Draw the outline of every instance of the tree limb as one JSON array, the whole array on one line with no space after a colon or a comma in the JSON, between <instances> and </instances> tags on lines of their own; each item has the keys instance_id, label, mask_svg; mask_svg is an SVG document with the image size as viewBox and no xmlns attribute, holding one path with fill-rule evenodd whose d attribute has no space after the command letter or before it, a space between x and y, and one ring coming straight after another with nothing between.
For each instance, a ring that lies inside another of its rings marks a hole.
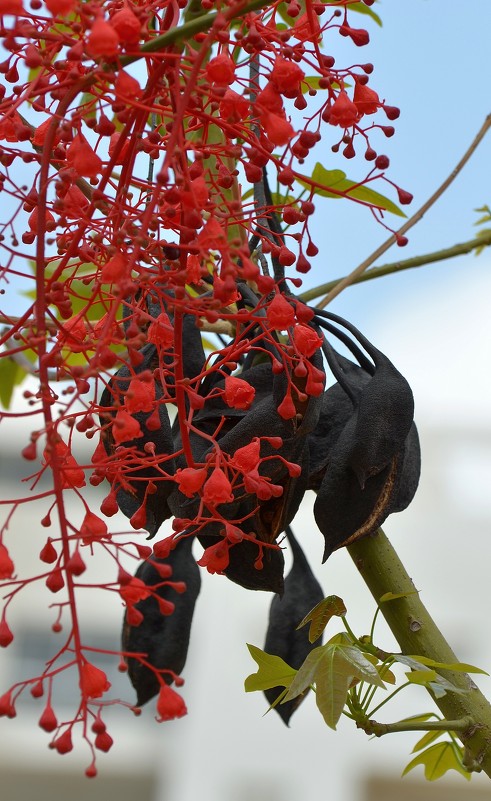
<instances>
[{"instance_id":1,"label":"tree limb","mask_svg":"<svg viewBox=\"0 0 491 801\"><path fill-rule=\"evenodd\" d=\"M380 605L381 611L404 654L426 656L438 662L451 664L459 661L421 601L412 581L388 539L380 528L376 535L360 539L348 546L348 550L367 586L377 602L386 593L410 593L406 597L395 599ZM459 737L476 764L491 778L491 705L471 680L467 674L438 669L439 672L465 693L448 692L442 697L433 699L448 722L469 717L473 721L466 730L459 732Z\"/></svg>"}]
</instances>

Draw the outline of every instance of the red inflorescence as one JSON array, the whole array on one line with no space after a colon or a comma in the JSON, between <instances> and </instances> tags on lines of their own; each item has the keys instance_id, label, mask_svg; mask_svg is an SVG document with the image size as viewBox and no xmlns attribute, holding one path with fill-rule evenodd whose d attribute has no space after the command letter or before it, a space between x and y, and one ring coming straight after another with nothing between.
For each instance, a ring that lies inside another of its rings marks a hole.
<instances>
[{"instance_id":1,"label":"red inflorescence","mask_svg":"<svg viewBox=\"0 0 491 801\"><path fill-rule=\"evenodd\" d=\"M120 0L94 4L73 0L0 0L2 58L0 94L0 186L9 218L1 230L2 280L8 293L19 275L29 284L29 310L17 320L5 309L0 353L11 388L29 373L31 382L24 395L30 426L18 445L27 465L42 527L52 528L33 545L39 573L27 576L22 558L8 540L14 530L9 517L0 532L0 581L5 589L5 606L0 612L0 646L7 647L15 639L4 614L21 590L37 581L53 612L52 631L67 633L50 667L0 697L0 715L14 717L16 697L27 688L35 696L48 695L38 726L55 734L50 746L63 755L73 748L73 732L81 730L92 751L108 751L113 743L100 718L101 699L111 687L107 674L89 661L77 607L89 587L118 600L129 628L144 625L146 604L171 620L192 584L170 565L181 544L198 537L205 551L198 563L210 573L241 572L240 553L249 553L250 570L265 577L268 551L277 553L301 460L311 402L322 394L325 381L314 314L291 294L319 252L312 229L318 199L340 194L321 184L308 159L331 136L333 151L351 159L359 141L366 156L365 169L350 186L385 181L406 205L413 197L384 177L390 161L370 140L393 135L394 127L376 124L378 112L394 121L400 113L371 88L373 65L342 68L320 50L326 41L334 49L338 34L360 47L368 41L368 32L351 26L349 6L331 16L321 4L289 2L286 11L277 0L249 14L234 0L217 13L212 0L202 0L203 26L197 33L195 7L183 0L156 0L151 6ZM51 702L51 686L65 669L78 669L79 685L73 715L59 726ZM177 719L186 713L185 702L158 674L157 720ZM153 550L137 541L141 534L109 530L121 528L119 513L152 536L174 515L173 522ZM114 559L114 575L91 584L90 559L103 551ZM136 558L153 567L159 579L150 589L131 563ZM346 191L351 202L363 202L381 222L385 210ZM325 173L332 176L339 157L323 149ZM94 504L92 488L106 481L105 499ZM79 443L94 440L91 465ZM13 519L20 499L12 500ZM92 761L86 775L97 773Z\"/></svg>"}]
</instances>

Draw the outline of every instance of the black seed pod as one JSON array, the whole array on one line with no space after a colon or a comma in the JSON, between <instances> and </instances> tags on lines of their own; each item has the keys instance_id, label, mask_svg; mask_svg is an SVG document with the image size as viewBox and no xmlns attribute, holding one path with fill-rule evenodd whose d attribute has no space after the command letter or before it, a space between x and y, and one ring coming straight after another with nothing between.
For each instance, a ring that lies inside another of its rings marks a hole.
<instances>
[{"instance_id":1,"label":"black seed pod","mask_svg":"<svg viewBox=\"0 0 491 801\"><path fill-rule=\"evenodd\" d=\"M317 605L324 597L322 589L314 575L300 546L294 537L292 532L289 528L287 532L293 555L293 566L285 580L283 597L276 595L272 601L264 650L268 653L281 657L287 664L296 669L300 668L312 649L321 643L310 643L308 636L308 626L297 630L297 626L313 607ZM275 709L286 725L306 694L305 693L283 704L278 704ZM265 695L271 706L283 690L282 686L266 690Z\"/></svg>"},{"instance_id":2,"label":"black seed pod","mask_svg":"<svg viewBox=\"0 0 491 801\"><path fill-rule=\"evenodd\" d=\"M165 584L156 590L159 597L175 604L175 608L171 615L163 615L156 598L152 596L137 603L134 607L143 614L143 621L137 626L130 626L125 617L122 636L122 650L127 653L136 653L145 654L144 659L158 671L170 670L177 674L181 673L186 662L195 603L200 590L201 580L200 571L191 552L192 538L185 538L179 542L166 560L155 559L141 563L135 575L150 587L162 582L158 572L152 565L151 561L172 566L171 581L183 581L186 585L185 593L179 594L170 586ZM128 671L131 682L136 691L138 705L142 705L159 693L160 683L155 672L135 658L127 657ZM172 678L163 672L162 677L167 683L171 683Z\"/></svg>"}]
</instances>

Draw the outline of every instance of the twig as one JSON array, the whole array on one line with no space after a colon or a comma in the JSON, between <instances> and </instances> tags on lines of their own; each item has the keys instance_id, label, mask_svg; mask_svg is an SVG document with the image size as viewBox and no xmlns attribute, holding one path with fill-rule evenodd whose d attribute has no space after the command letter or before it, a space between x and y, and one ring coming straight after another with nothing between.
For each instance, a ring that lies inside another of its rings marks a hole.
<instances>
[{"instance_id":1,"label":"twig","mask_svg":"<svg viewBox=\"0 0 491 801\"><path fill-rule=\"evenodd\" d=\"M491 126L491 114L488 114L482 126L473 141L451 173L440 186L420 208L395 234L391 236L354 270L337 284L317 305L320 308L324 308L348 286L352 284L363 273L396 242L397 236L401 236L413 227L442 195L460 172L477 148Z\"/></svg>"},{"instance_id":2,"label":"twig","mask_svg":"<svg viewBox=\"0 0 491 801\"><path fill-rule=\"evenodd\" d=\"M491 245L491 230L482 232L480 236L462 243L458 243L450 247L404 260L390 263L373 268L359 275L351 283L356 284L405 270L445 260L468 253L478 248ZM310 302L319 296L329 292L345 278L338 278L306 291L297 296L304 302Z\"/></svg>"}]
</instances>

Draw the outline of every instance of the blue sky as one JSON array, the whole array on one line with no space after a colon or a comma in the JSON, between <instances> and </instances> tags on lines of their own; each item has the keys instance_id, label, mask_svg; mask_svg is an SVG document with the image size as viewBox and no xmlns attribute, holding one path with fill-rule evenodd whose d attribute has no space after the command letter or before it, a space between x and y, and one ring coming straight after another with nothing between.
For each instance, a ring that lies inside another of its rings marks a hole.
<instances>
[{"instance_id":1,"label":"blue sky","mask_svg":"<svg viewBox=\"0 0 491 801\"><path fill-rule=\"evenodd\" d=\"M374 4L384 23L382 28L368 21L371 43L359 51L361 61L372 61L375 67L369 82L389 104L400 106L402 116L395 122L396 132L393 138L379 143L391 160L388 176L414 195L413 203L406 208L409 215L415 212L451 171L470 143L491 109L491 94L485 86L489 70L489 32L491 28L491 4L485 0L464 4L442 0L394 0ZM491 201L490 177L491 139L490 134L446 193L419 224L408 234L410 241L405 248L393 247L379 263L385 263L442 248L472 238L478 230L472 226L478 217L473 209ZM360 322L380 317L387 305L406 304L426 293L438 294L453 277L464 276L466 282L476 280L485 269L485 258L471 255L349 289L333 303L333 310ZM311 286L349 272L386 238L384 231L376 225L366 211L344 202L327 200L317 206L327 214L319 213L317 243L321 251L304 286ZM326 136L326 150L315 154L326 166L343 168L351 178L350 163L332 156ZM341 65L336 36L332 49ZM361 15L352 15L359 25L365 20ZM388 214L388 222L397 222L398 218Z\"/></svg>"}]
</instances>

